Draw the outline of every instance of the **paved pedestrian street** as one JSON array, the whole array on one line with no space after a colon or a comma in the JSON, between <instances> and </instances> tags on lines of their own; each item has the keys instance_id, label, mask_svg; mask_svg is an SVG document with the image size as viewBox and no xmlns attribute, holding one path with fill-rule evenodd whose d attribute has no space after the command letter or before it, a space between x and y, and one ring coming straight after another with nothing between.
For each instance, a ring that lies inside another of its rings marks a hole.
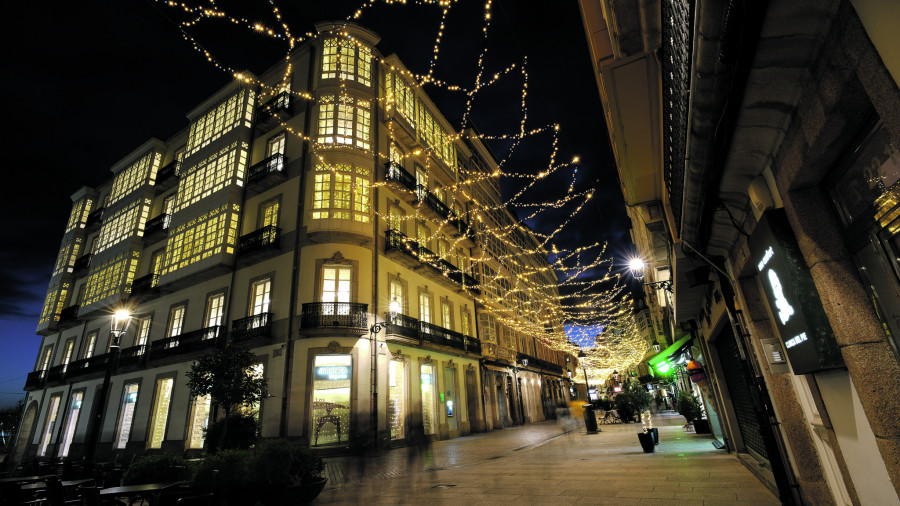
<instances>
[{"instance_id":1,"label":"paved pedestrian street","mask_svg":"<svg viewBox=\"0 0 900 506\"><path fill-rule=\"evenodd\" d=\"M653 416L654 427L658 427L660 443L654 453L643 454L636 433L642 429L640 423L602 425L600 434L586 435L582 424L568 433L556 422L549 421L436 442L420 453L416 449L398 448L376 457L357 458L343 457L326 459L329 485L316 500L316 504L506 504L613 504L620 505L675 504L779 504L777 498L732 455L712 447L712 436L684 432L684 418L674 412Z\"/></svg>"}]
</instances>

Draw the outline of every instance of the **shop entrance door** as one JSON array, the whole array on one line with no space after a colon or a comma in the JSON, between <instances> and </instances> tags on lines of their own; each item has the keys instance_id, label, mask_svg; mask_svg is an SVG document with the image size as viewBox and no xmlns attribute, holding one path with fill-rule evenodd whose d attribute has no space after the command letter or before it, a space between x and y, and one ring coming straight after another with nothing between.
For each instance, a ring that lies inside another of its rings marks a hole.
<instances>
[{"instance_id":1,"label":"shop entrance door","mask_svg":"<svg viewBox=\"0 0 900 506\"><path fill-rule=\"evenodd\" d=\"M746 379L752 377L752 373L747 370L747 365L741 358L733 332L730 326L726 326L715 343L722 364L722 368L738 426L747 452L767 468L772 469L762 434L757 413L761 409L751 391Z\"/></svg>"},{"instance_id":2,"label":"shop entrance door","mask_svg":"<svg viewBox=\"0 0 900 506\"><path fill-rule=\"evenodd\" d=\"M476 421L478 418L478 393L476 377L474 370L467 370L465 374L466 401L467 405L467 416L470 426L470 430L474 431L476 426Z\"/></svg>"}]
</instances>

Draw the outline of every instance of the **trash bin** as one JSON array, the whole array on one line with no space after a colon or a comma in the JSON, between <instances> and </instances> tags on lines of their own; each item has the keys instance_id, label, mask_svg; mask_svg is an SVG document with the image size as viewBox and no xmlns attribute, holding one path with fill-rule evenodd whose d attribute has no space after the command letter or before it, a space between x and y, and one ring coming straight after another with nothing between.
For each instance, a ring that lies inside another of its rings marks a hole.
<instances>
[{"instance_id":1,"label":"trash bin","mask_svg":"<svg viewBox=\"0 0 900 506\"><path fill-rule=\"evenodd\" d=\"M585 425L587 434L594 434L598 433L598 427L593 405L587 405L583 405Z\"/></svg>"}]
</instances>

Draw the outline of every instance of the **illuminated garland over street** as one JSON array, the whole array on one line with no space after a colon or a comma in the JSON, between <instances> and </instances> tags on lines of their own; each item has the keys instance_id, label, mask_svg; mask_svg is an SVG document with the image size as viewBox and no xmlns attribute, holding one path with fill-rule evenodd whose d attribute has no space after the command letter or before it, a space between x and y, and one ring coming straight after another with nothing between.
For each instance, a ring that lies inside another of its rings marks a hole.
<instances>
[{"instance_id":1,"label":"illuminated garland over street","mask_svg":"<svg viewBox=\"0 0 900 506\"><path fill-rule=\"evenodd\" d=\"M580 159L575 155L567 162L558 162L560 125L556 123L529 129L527 109L528 84L527 59L507 66L501 71L487 75L485 66L492 15L491 0L485 0L481 24L484 46L477 58L477 72L469 86L441 81L434 76L448 15L456 0L416 0L408 3L436 7L441 13L427 74L419 75L378 60L416 87L431 86L461 95L466 104L460 131L447 133L450 143L466 136L487 141L509 141L510 146L493 174L471 173L445 189L474 203L475 211L472 216L489 236L502 243L513 244L515 239L532 233L524 223L552 213L567 212L567 216L549 233L532 232L538 243L509 249L510 254L491 259L485 246L471 259L474 267L494 260L506 264L509 275L497 270L494 276L482 276L478 302L491 308L491 313L506 327L526 335L538 337L552 348L576 355L583 349L587 355L583 360L592 383L602 382L615 370L624 372L641 361L650 346L640 337L619 275L613 273L613 263L604 244L594 243L571 249L562 248L557 241L572 221L595 196L593 189L577 191L575 185ZM310 32L295 36L273 0L267 2L273 24L229 15L213 1L198 5L166 0L156 0L157 4L184 16L178 27L186 41L215 67L250 85L258 85L266 95L281 92L291 73L290 53L295 47L319 36ZM202 23L226 23L245 28L249 33L285 42L285 70L280 86L268 85L231 67L211 53L190 33ZM476 134L466 126L478 93L506 79L521 79L520 118L515 132ZM527 141L548 143L547 166L516 168L508 165L517 148ZM467 189L478 183L512 184L519 190L503 203L481 202ZM380 4L400 8L408 2L401 0L367 0L346 19L357 20ZM521 217L516 223L492 224L489 217L504 212L506 208L515 209ZM571 182L554 196L545 181L552 176L570 176ZM312 146L316 141L284 125L286 131ZM316 102L312 94L290 90L296 100ZM550 267L540 266L527 259L536 255L550 260ZM395 107L393 94L386 94L381 105L387 110ZM342 44L361 44L346 32L340 33ZM452 252L462 239L449 239ZM402 156L421 156L423 149ZM502 303L518 299L525 302L520 304ZM417 213L404 219L414 220L421 218ZM568 336L563 326L563 321L570 325ZM546 277L559 282L548 284ZM320 166L328 167L320 156ZM373 188L385 184L375 181ZM437 231L429 240L438 238ZM389 125L389 137L394 137Z\"/></svg>"}]
</instances>

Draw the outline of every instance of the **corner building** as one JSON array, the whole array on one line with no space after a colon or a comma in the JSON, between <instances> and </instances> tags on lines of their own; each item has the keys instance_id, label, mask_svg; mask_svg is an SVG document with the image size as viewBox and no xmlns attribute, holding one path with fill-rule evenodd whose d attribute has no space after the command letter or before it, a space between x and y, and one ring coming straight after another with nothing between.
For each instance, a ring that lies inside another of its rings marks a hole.
<instances>
[{"instance_id":1,"label":"corner building","mask_svg":"<svg viewBox=\"0 0 900 506\"><path fill-rule=\"evenodd\" d=\"M262 436L298 438L314 447L369 448L402 444L413 428L439 440L546 417L548 403L568 400L567 357L547 347L546 331L563 332L558 311L526 312L527 296L555 296L555 278L533 235L501 206L493 156L475 136L457 134L394 55L383 60L375 47L379 36L354 24L317 24L319 35L293 52L290 58L259 77L243 74L187 114L190 126L167 141L151 139L112 168L113 178L99 187L77 190L36 332L44 338L34 371L26 378L27 404L13 460L76 458L93 452L97 460L152 451L196 453L203 448L203 428L216 417L209 398L190 398L185 374L198 356L225 345L247 346L258 358L255 372L268 378L270 397L248 411L258 415ZM507 220L513 241L502 246L524 261L489 260L485 223ZM116 354L111 348L111 311L125 305L134 315ZM539 284L515 281L515 289L503 275L524 269L542 273ZM389 322L389 304L396 299L401 313Z\"/></svg>"}]
</instances>

